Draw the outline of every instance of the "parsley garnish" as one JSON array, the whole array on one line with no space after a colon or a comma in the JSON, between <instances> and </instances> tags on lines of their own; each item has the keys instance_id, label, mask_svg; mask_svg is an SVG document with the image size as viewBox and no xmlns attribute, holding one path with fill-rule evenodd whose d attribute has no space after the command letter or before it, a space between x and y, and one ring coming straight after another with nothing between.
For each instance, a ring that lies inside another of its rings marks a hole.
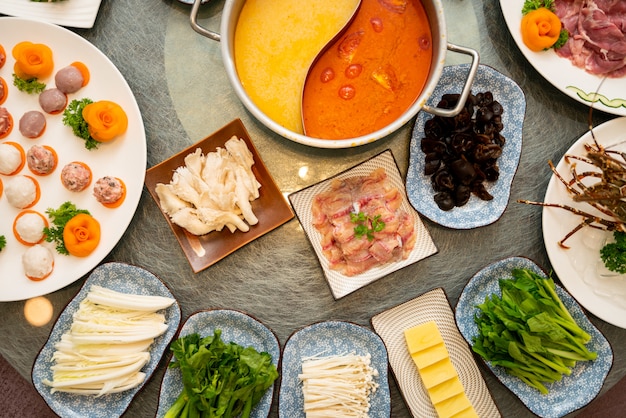
<instances>
[{"instance_id":1,"label":"parsley garnish","mask_svg":"<svg viewBox=\"0 0 626 418\"><path fill-rule=\"evenodd\" d=\"M65 125L71 127L74 135L84 140L85 142L85 147L89 150L96 149L100 143L92 138L89 132L87 123L82 116L82 112L85 106L94 102L88 98L84 98L80 100L76 99L72 100L64 111L62 120Z\"/></svg>"},{"instance_id":2,"label":"parsley garnish","mask_svg":"<svg viewBox=\"0 0 626 418\"><path fill-rule=\"evenodd\" d=\"M626 233L618 231L614 231L613 236L616 242L608 243L600 250L601 258L607 268L612 271L622 274L626 273Z\"/></svg>"},{"instance_id":3,"label":"parsley garnish","mask_svg":"<svg viewBox=\"0 0 626 418\"><path fill-rule=\"evenodd\" d=\"M46 84L39 82L37 78L23 79L19 77L15 74L13 74L13 83L15 87L19 90L26 93L31 94L39 94L45 90Z\"/></svg>"},{"instance_id":4,"label":"parsley garnish","mask_svg":"<svg viewBox=\"0 0 626 418\"><path fill-rule=\"evenodd\" d=\"M544 7L554 12L554 0L526 0L522 8L522 14L526 14L531 11Z\"/></svg>"},{"instance_id":5,"label":"parsley garnish","mask_svg":"<svg viewBox=\"0 0 626 418\"><path fill-rule=\"evenodd\" d=\"M350 218L351 222L357 224L354 228L355 236L359 238L365 235L370 242L374 239L373 233L378 232L383 230L385 226L385 222L381 220L381 215L376 215L372 218L361 212L355 213L350 213Z\"/></svg>"},{"instance_id":6,"label":"parsley garnish","mask_svg":"<svg viewBox=\"0 0 626 418\"><path fill-rule=\"evenodd\" d=\"M71 202L68 201L64 203L56 210L49 208L45 211L54 226L44 227L45 240L48 242L52 242L56 243L56 249L60 254L69 255L69 253L65 246L63 238L63 230L68 221L80 213L89 214L89 211L83 209L79 209Z\"/></svg>"},{"instance_id":7,"label":"parsley garnish","mask_svg":"<svg viewBox=\"0 0 626 418\"><path fill-rule=\"evenodd\" d=\"M0 252L3 250L6 245L6 239L4 235L0 235Z\"/></svg>"}]
</instances>

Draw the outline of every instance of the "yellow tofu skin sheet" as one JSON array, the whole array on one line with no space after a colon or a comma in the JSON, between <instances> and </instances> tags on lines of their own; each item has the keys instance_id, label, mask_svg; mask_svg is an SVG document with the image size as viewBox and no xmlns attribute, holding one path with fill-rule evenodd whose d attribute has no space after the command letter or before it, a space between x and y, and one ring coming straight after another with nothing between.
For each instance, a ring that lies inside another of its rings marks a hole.
<instances>
[{"instance_id":1,"label":"yellow tofu skin sheet","mask_svg":"<svg viewBox=\"0 0 626 418\"><path fill-rule=\"evenodd\" d=\"M466 394L457 372L452 363L448 352L436 322L430 321L405 330L404 333L408 351L419 372L420 376L439 417L444 418L469 418L478 416Z\"/></svg>"}]
</instances>

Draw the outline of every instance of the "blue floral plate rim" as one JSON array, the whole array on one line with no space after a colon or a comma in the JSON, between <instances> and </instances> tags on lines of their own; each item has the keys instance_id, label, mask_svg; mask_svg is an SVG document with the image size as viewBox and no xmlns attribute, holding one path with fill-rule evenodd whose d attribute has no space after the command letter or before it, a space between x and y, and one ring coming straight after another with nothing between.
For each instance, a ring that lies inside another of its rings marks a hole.
<instances>
[{"instance_id":1,"label":"blue floral plate rim","mask_svg":"<svg viewBox=\"0 0 626 418\"><path fill-rule=\"evenodd\" d=\"M364 326L349 321L333 320L326 320L313 323L303 327L292 333L285 343L281 363L281 379L278 408L279 418L304 418L303 395L297 375L301 370L301 356L344 354L353 351L357 354L364 355L368 352L371 356L371 364L378 372L377 382L379 386L371 399L371 408L368 415L372 418L389 418L391 411L391 402L388 378L388 357L387 350L383 341L375 332ZM330 337L323 340L323 344L312 344L319 335Z\"/></svg>"},{"instance_id":2,"label":"blue floral plate rim","mask_svg":"<svg viewBox=\"0 0 626 418\"><path fill-rule=\"evenodd\" d=\"M504 109L502 117L504 127L501 133L506 139L502 155L498 160L500 175L498 181L485 183L486 189L495 197L490 201L484 201L473 195L466 205L447 211L441 210L434 201L430 177L424 174L425 156L420 147L425 122L434 116L424 111L420 111L417 116L410 140L409 163L406 178L406 192L411 205L422 215L439 225L456 229L470 229L488 225L497 221L502 215L508 205L512 182L518 168L522 147L522 131L526 108L525 94L516 82L488 65L480 64L472 86L472 93L491 91L495 99L501 103ZM444 67L438 84L426 103L435 107L444 93L459 93L470 64L458 64Z\"/></svg>"},{"instance_id":3,"label":"blue floral plate rim","mask_svg":"<svg viewBox=\"0 0 626 418\"><path fill-rule=\"evenodd\" d=\"M42 383L43 379L52 379L50 367L53 363L50 355L55 351L54 345L69 328L72 322L72 315L76 311L92 285L99 285L115 290L130 293L158 295L175 299L166 284L154 274L138 266L119 262L109 262L96 267L87 278L80 289L61 312L54 325L46 342L36 357L32 372L32 381L38 393L55 413L64 418L80 418L86 416L94 418L110 418L122 416L136 395L145 385L152 376L161 360L167 347L177 332L181 319L181 311L178 301L164 311L168 327L167 331L156 339L151 348L151 359L141 370L147 374L144 382L137 387L120 393L110 394L100 397L78 395L58 392L50 395L50 388ZM129 274L133 274L133 280L128 280Z\"/></svg>"},{"instance_id":4,"label":"blue floral plate rim","mask_svg":"<svg viewBox=\"0 0 626 418\"><path fill-rule=\"evenodd\" d=\"M232 341L243 346L252 346L258 351L266 351L272 356L272 360L278 371L280 366L281 352L279 340L273 330L251 315L241 310L222 308L201 309L192 313L182 324L176 338L196 332L203 337L213 333L217 328L222 331L221 337L223 341L228 342ZM174 402L182 390L182 383L179 370L168 367L165 372L161 381L156 417L163 417L169 408ZM269 415L273 400L273 396L278 380L268 389L258 404L253 407L250 418L265 418ZM170 353L166 364L170 364L174 355ZM225 326L228 321L233 322Z\"/></svg>"},{"instance_id":5,"label":"blue floral plate rim","mask_svg":"<svg viewBox=\"0 0 626 418\"><path fill-rule=\"evenodd\" d=\"M507 374L503 368L491 365L476 355L486 365L496 378L517 396L532 413L545 418L558 418L582 408L591 402L598 395L613 364L613 352L609 341L591 322L576 300L560 285L556 284L557 293L578 324L593 337L588 344L589 349L598 353L597 359L589 362L579 362L574 368L571 375L548 386L549 393L544 395L524 383L519 379ZM455 318L460 332L471 347L473 337L479 333L473 316L479 312L475 305L483 302L486 296L494 293L499 294L498 278L508 278L513 268L528 268L544 276L549 276L536 263L527 257L517 256L503 259L488 265L480 270L468 281L457 302L455 309Z\"/></svg>"}]
</instances>

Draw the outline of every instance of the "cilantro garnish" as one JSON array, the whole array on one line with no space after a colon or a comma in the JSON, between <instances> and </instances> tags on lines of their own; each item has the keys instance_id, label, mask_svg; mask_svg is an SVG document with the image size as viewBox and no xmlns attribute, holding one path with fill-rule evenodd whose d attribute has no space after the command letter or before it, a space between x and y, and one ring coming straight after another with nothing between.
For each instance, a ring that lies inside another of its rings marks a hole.
<instances>
[{"instance_id":1,"label":"cilantro garnish","mask_svg":"<svg viewBox=\"0 0 626 418\"><path fill-rule=\"evenodd\" d=\"M89 211L83 209L79 209L71 202L68 201L64 203L57 209L47 208L46 213L54 226L44 227L45 240L48 242L52 242L56 243L56 249L60 254L69 255L69 253L65 246L63 238L63 230L68 221L78 214L90 214Z\"/></svg>"},{"instance_id":2,"label":"cilantro garnish","mask_svg":"<svg viewBox=\"0 0 626 418\"><path fill-rule=\"evenodd\" d=\"M84 98L80 100L76 99L71 101L64 111L62 120L65 125L71 127L74 135L84 140L85 142L85 147L89 150L96 149L100 143L92 138L89 132L87 123L83 117L82 114L84 107L94 102L88 98Z\"/></svg>"},{"instance_id":3,"label":"cilantro garnish","mask_svg":"<svg viewBox=\"0 0 626 418\"><path fill-rule=\"evenodd\" d=\"M522 8L522 14L526 14L531 11L544 7L554 12L554 0L526 0Z\"/></svg>"},{"instance_id":4,"label":"cilantro garnish","mask_svg":"<svg viewBox=\"0 0 626 418\"><path fill-rule=\"evenodd\" d=\"M355 236L359 238L365 235L370 242L374 239L373 233L378 232L383 230L385 226L385 222L381 220L381 215L376 215L372 218L363 213L364 212L352 213L350 213L350 219L352 223L357 224L354 228Z\"/></svg>"},{"instance_id":5,"label":"cilantro garnish","mask_svg":"<svg viewBox=\"0 0 626 418\"><path fill-rule=\"evenodd\" d=\"M613 236L616 242L608 243L600 250L601 258L607 268L612 271L622 274L626 273L626 233L618 231L614 231Z\"/></svg>"},{"instance_id":6,"label":"cilantro garnish","mask_svg":"<svg viewBox=\"0 0 626 418\"><path fill-rule=\"evenodd\" d=\"M39 82L37 78L23 79L19 77L15 74L13 74L13 83L15 87L19 90L26 93L31 94L39 94L45 90L46 84Z\"/></svg>"}]
</instances>

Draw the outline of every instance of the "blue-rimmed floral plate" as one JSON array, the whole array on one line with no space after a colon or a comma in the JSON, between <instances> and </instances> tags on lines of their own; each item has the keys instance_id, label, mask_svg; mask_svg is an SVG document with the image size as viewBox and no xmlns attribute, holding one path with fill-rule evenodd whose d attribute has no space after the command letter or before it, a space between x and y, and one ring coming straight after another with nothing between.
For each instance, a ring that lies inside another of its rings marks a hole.
<instances>
[{"instance_id":1,"label":"blue-rimmed floral plate","mask_svg":"<svg viewBox=\"0 0 626 418\"><path fill-rule=\"evenodd\" d=\"M202 310L193 314L184 322L178 337L196 333L202 337L213 335L216 329L222 330L221 337L224 342L233 342L244 347L252 346L259 352L266 352L271 355L273 364L278 368L280 357L280 346L276 335L262 323L243 312L227 309ZM179 369L172 369L168 368L164 375L161 385L158 408L156 416L163 417L179 396L183 387L181 374ZM273 398L274 386L268 389L257 405L251 411L251 418L266 418L269 414Z\"/></svg>"},{"instance_id":2,"label":"blue-rimmed floral plate","mask_svg":"<svg viewBox=\"0 0 626 418\"><path fill-rule=\"evenodd\" d=\"M150 349L151 358L142 370L146 375L144 382L137 387L123 392L104 395L99 397L58 392L51 394L50 388L41 382L46 379L52 380L52 356L55 350L54 346L69 329L73 321L73 314L78 310L80 302L84 300L92 285L97 285L121 292L130 294L153 295L174 298L165 284L153 274L139 267L126 264L113 262L100 265L89 276L78 293L69 303L61 313L54 326L46 343L36 357L32 372L32 380L36 389L53 411L61 417L79 418L88 416L92 418L108 418L119 417L124 413L135 396L153 374L161 359L166 348L176 333L181 320L181 311L177 302L163 311L168 330L156 339Z\"/></svg>"},{"instance_id":3,"label":"blue-rimmed floral plate","mask_svg":"<svg viewBox=\"0 0 626 418\"><path fill-rule=\"evenodd\" d=\"M304 397L298 375L302 370L301 366L303 358L310 357L316 355L327 356L353 353L357 355L371 355L371 364L378 372L378 377L374 379L379 385L371 398L369 416L373 418L386 418L390 416L390 395L388 381L388 360L386 348L380 337L367 328L356 324L340 321L327 321L312 324L301 329L292 334L285 344L283 352L281 376L281 386L279 396L279 418L304 418Z\"/></svg>"},{"instance_id":4,"label":"blue-rimmed floral plate","mask_svg":"<svg viewBox=\"0 0 626 418\"><path fill-rule=\"evenodd\" d=\"M587 346L588 350L597 352L597 359L593 361L578 362L571 374L554 383L547 386L549 393L545 395L527 385L518 378L507 374L502 367L487 365L498 379L509 389L535 414L547 418L561 417L585 406L597 396L612 365L613 357L611 346L605 337L589 320L576 301L561 287L557 284L556 292L579 326L591 335L591 339ZM498 278L511 278L511 271L516 268L528 268L546 277L542 269L529 259L522 257L511 257L492 264L479 271L470 279L458 300L455 311L455 318L460 332L471 346L473 336L478 335L478 329L473 317L480 311L475 306L483 302L490 294L500 294Z\"/></svg>"},{"instance_id":5,"label":"blue-rimmed floral plate","mask_svg":"<svg viewBox=\"0 0 626 418\"><path fill-rule=\"evenodd\" d=\"M485 182L486 190L493 196L493 200L485 201L473 195L466 204L448 211L441 210L435 202L430 176L424 175L425 155L420 146L421 139L424 135L424 124L434 116L423 111L418 114L411 137L409 163L406 179L406 189L409 201L418 212L432 221L443 226L456 229L470 229L491 224L499 219L508 205L511 185L519 163L522 145L522 130L526 106L525 98L522 90L514 81L488 66L480 65L472 86L472 93L491 91L494 97L503 107L502 122L504 127L500 133L507 139L502 149L502 155L498 158L499 178L494 182ZM436 106L443 94L460 93L467 73L469 63L444 67L440 80L427 104Z\"/></svg>"}]
</instances>

